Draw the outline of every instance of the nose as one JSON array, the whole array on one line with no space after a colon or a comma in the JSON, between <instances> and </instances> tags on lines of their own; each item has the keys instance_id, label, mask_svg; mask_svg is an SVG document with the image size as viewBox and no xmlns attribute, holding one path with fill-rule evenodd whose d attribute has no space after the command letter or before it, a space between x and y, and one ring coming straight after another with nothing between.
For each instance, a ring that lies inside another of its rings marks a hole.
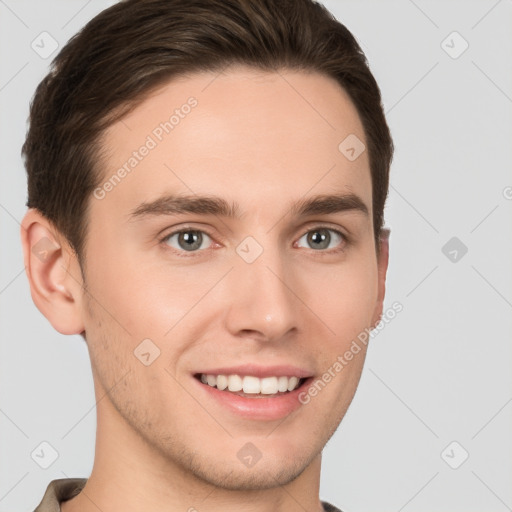
<instances>
[{"instance_id":1,"label":"nose","mask_svg":"<svg viewBox=\"0 0 512 512\"><path fill-rule=\"evenodd\" d=\"M298 328L298 319L301 312L300 301L295 294L294 289L293 267L287 265L282 254L276 249L266 249L254 262L249 263L236 256L235 267L229 276L226 292L229 304L225 318L227 330L235 337L251 338L262 341L277 341Z\"/></svg>"}]
</instances>

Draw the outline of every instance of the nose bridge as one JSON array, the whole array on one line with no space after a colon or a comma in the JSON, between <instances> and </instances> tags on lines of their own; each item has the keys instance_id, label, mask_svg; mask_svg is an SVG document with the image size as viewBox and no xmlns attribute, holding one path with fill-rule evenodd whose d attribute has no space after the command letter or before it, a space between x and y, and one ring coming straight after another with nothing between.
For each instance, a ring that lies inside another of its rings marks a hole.
<instances>
[{"instance_id":1,"label":"nose bridge","mask_svg":"<svg viewBox=\"0 0 512 512\"><path fill-rule=\"evenodd\" d=\"M275 243L271 244L268 237L264 247L253 239L246 239L237 248L237 254L231 278L230 299L230 305L228 319L228 328L235 334L245 331L253 331L268 340L275 339L283 336L291 329L297 326L298 303L293 291L293 279L292 275L293 267L286 264L285 255Z\"/></svg>"}]
</instances>

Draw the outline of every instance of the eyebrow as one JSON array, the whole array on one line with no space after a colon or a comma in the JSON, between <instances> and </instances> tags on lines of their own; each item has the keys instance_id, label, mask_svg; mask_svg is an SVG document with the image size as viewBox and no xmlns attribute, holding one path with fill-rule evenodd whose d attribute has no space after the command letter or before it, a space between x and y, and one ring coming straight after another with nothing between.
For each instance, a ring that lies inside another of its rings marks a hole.
<instances>
[{"instance_id":1,"label":"eyebrow","mask_svg":"<svg viewBox=\"0 0 512 512\"><path fill-rule=\"evenodd\" d=\"M144 202L130 212L130 218L135 219L149 216L170 215L177 215L187 213L220 216L228 218L239 218L241 210L239 204L235 202L230 203L224 199L216 196L178 195L169 194L150 202ZM295 216L306 216L328 214L343 212L359 212L369 217L368 208L359 196L352 193L338 195L317 195L312 197L301 199L292 204L290 208L290 213Z\"/></svg>"}]
</instances>

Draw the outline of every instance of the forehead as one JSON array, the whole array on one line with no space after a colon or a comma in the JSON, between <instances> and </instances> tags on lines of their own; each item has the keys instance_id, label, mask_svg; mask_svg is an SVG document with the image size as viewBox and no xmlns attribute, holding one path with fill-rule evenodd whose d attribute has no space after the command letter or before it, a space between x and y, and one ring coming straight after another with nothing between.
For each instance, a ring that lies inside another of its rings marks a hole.
<instances>
[{"instance_id":1,"label":"forehead","mask_svg":"<svg viewBox=\"0 0 512 512\"><path fill-rule=\"evenodd\" d=\"M288 196L295 200L308 194L331 193L354 193L361 197L371 211L371 181L367 150L355 159L349 159L344 151L347 139L358 152L366 145L364 132L358 113L347 94L335 80L320 74L285 70L266 72L240 66L217 73L198 73L170 81L148 97L134 110L107 130L102 140L107 155L101 187L107 190L101 208L111 207L125 214L142 201L153 201L162 193L211 194L262 208L285 203Z\"/></svg>"}]
</instances>

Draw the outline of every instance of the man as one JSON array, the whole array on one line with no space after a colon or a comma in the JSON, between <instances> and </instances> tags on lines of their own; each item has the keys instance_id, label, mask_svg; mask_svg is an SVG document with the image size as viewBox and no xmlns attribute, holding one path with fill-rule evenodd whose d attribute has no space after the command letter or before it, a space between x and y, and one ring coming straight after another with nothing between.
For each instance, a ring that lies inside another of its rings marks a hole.
<instances>
[{"instance_id":1,"label":"man","mask_svg":"<svg viewBox=\"0 0 512 512\"><path fill-rule=\"evenodd\" d=\"M310 0L128 0L116 4L93 19L58 55L48 76L39 85L31 108L29 132L23 149L28 176L29 206L21 231L26 267L34 303L61 334L82 334L89 351L97 401L97 430L94 466L90 477L52 480L37 510L72 512L153 510L263 511L339 510L319 498L321 451L342 420L357 389L366 351L365 343L349 362L340 360L360 334L376 326L382 314L388 256L387 232L382 224L393 145L382 109L379 89L353 36L320 5Z\"/></svg>"}]
</instances>

